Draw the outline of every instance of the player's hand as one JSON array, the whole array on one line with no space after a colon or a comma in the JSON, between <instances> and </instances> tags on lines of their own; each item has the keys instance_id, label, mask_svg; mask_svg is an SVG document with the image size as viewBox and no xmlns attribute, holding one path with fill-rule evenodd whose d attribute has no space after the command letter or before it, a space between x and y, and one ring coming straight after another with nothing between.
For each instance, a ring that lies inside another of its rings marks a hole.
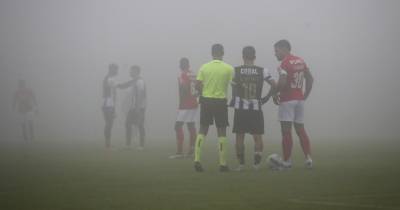
<instances>
[{"instance_id":1,"label":"player's hand","mask_svg":"<svg viewBox=\"0 0 400 210\"><path fill-rule=\"evenodd\" d=\"M273 97L273 101L275 105L279 105L280 103L280 99L279 95L274 95Z\"/></svg>"},{"instance_id":2,"label":"player's hand","mask_svg":"<svg viewBox=\"0 0 400 210\"><path fill-rule=\"evenodd\" d=\"M262 105L263 105L269 101L270 97L271 96L266 96L261 99Z\"/></svg>"}]
</instances>

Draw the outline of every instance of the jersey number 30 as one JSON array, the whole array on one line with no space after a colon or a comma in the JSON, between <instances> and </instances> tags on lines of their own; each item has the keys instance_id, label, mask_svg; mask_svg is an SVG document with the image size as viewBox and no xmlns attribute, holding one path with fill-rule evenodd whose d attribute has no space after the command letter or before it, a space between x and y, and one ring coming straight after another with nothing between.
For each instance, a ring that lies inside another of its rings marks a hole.
<instances>
[{"instance_id":1,"label":"jersey number 30","mask_svg":"<svg viewBox=\"0 0 400 210\"><path fill-rule=\"evenodd\" d=\"M300 72L295 72L293 75L293 79L291 83L291 88L302 88L303 86L304 72L302 71L298 71Z\"/></svg>"}]
</instances>

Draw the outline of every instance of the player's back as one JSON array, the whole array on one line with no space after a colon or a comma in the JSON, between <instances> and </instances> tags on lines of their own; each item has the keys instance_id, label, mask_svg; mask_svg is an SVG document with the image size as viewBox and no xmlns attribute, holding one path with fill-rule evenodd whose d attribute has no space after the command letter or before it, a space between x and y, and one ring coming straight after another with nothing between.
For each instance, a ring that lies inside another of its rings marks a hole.
<instances>
[{"instance_id":1,"label":"player's back","mask_svg":"<svg viewBox=\"0 0 400 210\"><path fill-rule=\"evenodd\" d=\"M25 88L24 89L20 89L15 93L16 95L16 97L18 109L19 112L24 113L31 111L32 111L34 104L34 97L33 92L31 89Z\"/></svg>"},{"instance_id":2,"label":"player's back","mask_svg":"<svg viewBox=\"0 0 400 210\"><path fill-rule=\"evenodd\" d=\"M308 68L306 64L303 59L297 56L291 55L287 55L283 60L279 68L280 74L287 74L287 80L286 85L280 92L280 98L281 102L293 100L304 100L303 88L304 80L304 75Z\"/></svg>"},{"instance_id":3,"label":"player's back","mask_svg":"<svg viewBox=\"0 0 400 210\"><path fill-rule=\"evenodd\" d=\"M202 81L203 86L202 95L203 97L216 98L226 98L226 94L227 90L229 84L232 79L233 73L233 67L220 60L215 60L203 65L200 70L197 79L198 80Z\"/></svg>"},{"instance_id":4,"label":"player's back","mask_svg":"<svg viewBox=\"0 0 400 210\"><path fill-rule=\"evenodd\" d=\"M195 87L195 79L196 75L194 75L191 71L187 70L183 70L178 78L179 94L179 109L192 109L197 108L198 104L197 99L197 91Z\"/></svg>"}]
</instances>

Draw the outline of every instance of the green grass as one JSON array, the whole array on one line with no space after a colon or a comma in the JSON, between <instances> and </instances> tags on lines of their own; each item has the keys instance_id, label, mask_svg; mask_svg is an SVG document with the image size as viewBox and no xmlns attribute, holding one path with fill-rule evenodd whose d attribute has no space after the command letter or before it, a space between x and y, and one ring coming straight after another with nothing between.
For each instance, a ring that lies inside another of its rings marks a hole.
<instances>
[{"instance_id":1,"label":"green grass","mask_svg":"<svg viewBox=\"0 0 400 210\"><path fill-rule=\"evenodd\" d=\"M140 210L151 209L166 209L170 210L189 209L225 209L229 210L244 209L400 209L400 161L399 142L366 141L313 143L315 167L313 170L304 170L303 159L298 144L294 149L294 168L289 171L273 172L264 167L259 171L253 171L248 163L248 170L241 172L218 173L216 142L208 141L203 151L204 157L203 165L206 171L200 174L193 171L192 162L188 160L170 160L166 157L174 152L174 141L169 139L170 144L151 141L145 151L117 151L105 152L100 143L88 141L74 141L69 143L58 141L38 141L30 145L13 142L0 142L0 209L38 209L42 210L69 209L136 209ZM266 141L265 153L280 151L278 141L271 145ZM252 163L251 151L252 142L247 141L247 162ZM237 166L231 146L229 162L231 166Z\"/></svg>"}]
</instances>

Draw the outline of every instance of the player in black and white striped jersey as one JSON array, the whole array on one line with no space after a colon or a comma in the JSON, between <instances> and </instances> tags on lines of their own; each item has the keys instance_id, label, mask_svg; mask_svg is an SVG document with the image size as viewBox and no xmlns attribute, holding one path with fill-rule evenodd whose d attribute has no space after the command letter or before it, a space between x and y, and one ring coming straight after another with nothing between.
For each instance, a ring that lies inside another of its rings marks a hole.
<instances>
[{"instance_id":1,"label":"player in black and white striped jersey","mask_svg":"<svg viewBox=\"0 0 400 210\"><path fill-rule=\"evenodd\" d=\"M236 154L240 164L237 170L240 171L244 169L245 160L244 155L245 148L244 143L244 138L246 133L253 135L255 144L254 163L254 168L258 169L261 162L263 147L262 135L264 134L264 119L262 109L262 105L265 104L274 93L276 87L276 83L272 78L270 73L267 69L254 65L254 62L256 58L256 53L255 48L251 46L243 47L243 56L244 64L235 68L234 77L232 83L232 99L229 105L235 109L234 116L234 122L233 131L236 135ZM267 82L271 87L269 93L264 97L262 97L262 91L264 82Z\"/></svg>"}]
</instances>

